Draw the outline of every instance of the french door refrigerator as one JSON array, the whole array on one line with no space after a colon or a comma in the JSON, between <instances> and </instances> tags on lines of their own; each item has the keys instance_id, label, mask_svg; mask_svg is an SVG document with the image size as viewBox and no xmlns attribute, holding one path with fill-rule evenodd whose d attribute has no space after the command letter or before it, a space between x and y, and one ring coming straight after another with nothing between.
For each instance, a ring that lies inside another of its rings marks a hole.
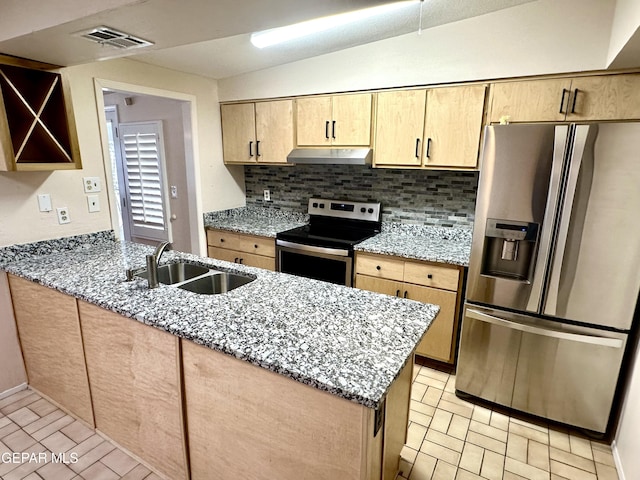
<instances>
[{"instance_id":1,"label":"french door refrigerator","mask_svg":"<svg viewBox=\"0 0 640 480\"><path fill-rule=\"evenodd\" d=\"M640 284L640 122L578 125L519 124L486 127L456 380L456 390L545 418L602 433L606 431L638 299Z\"/></svg>"}]
</instances>

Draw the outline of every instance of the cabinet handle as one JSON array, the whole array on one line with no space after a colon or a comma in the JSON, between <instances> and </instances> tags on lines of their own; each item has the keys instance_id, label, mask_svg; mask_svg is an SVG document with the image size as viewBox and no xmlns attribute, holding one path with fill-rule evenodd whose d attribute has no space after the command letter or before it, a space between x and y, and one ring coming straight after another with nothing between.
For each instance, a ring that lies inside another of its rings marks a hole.
<instances>
[{"instance_id":1,"label":"cabinet handle","mask_svg":"<svg viewBox=\"0 0 640 480\"><path fill-rule=\"evenodd\" d=\"M238 263L238 257L237 257L235 258L234 259L234 263Z\"/></svg>"},{"instance_id":2,"label":"cabinet handle","mask_svg":"<svg viewBox=\"0 0 640 480\"><path fill-rule=\"evenodd\" d=\"M416 142L415 157L418 158L419 158L419 151L420 139L418 138L417 137Z\"/></svg>"},{"instance_id":3,"label":"cabinet handle","mask_svg":"<svg viewBox=\"0 0 640 480\"><path fill-rule=\"evenodd\" d=\"M239 258L239 264L243 264L243 260L245 260L243 258Z\"/></svg>"},{"instance_id":4,"label":"cabinet handle","mask_svg":"<svg viewBox=\"0 0 640 480\"><path fill-rule=\"evenodd\" d=\"M257 249L258 247L258 245L256 244L254 244L254 248Z\"/></svg>"},{"instance_id":5,"label":"cabinet handle","mask_svg":"<svg viewBox=\"0 0 640 480\"><path fill-rule=\"evenodd\" d=\"M563 88L562 91L561 103L560 106L559 113L565 113L567 112L563 112L564 103L566 94L568 91L568 90Z\"/></svg>"},{"instance_id":6,"label":"cabinet handle","mask_svg":"<svg viewBox=\"0 0 640 480\"><path fill-rule=\"evenodd\" d=\"M570 113L575 114L575 110L577 98L577 95L579 91L580 90L576 88L574 91L573 98L572 106L571 111Z\"/></svg>"},{"instance_id":7,"label":"cabinet handle","mask_svg":"<svg viewBox=\"0 0 640 480\"><path fill-rule=\"evenodd\" d=\"M252 147L253 145L253 141L250 141L249 144L249 156L252 157L253 157Z\"/></svg>"},{"instance_id":8,"label":"cabinet handle","mask_svg":"<svg viewBox=\"0 0 640 480\"><path fill-rule=\"evenodd\" d=\"M337 138L335 136L335 130L336 122L334 119L332 122L332 137L333 139Z\"/></svg>"},{"instance_id":9,"label":"cabinet handle","mask_svg":"<svg viewBox=\"0 0 640 480\"><path fill-rule=\"evenodd\" d=\"M408 296L408 291L404 291L404 293L403 297L406 299Z\"/></svg>"},{"instance_id":10,"label":"cabinet handle","mask_svg":"<svg viewBox=\"0 0 640 480\"><path fill-rule=\"evenodd\" d=\"M433 277L433 275L431 274L427 274L427 278L430 279L434 278Z\"/></svg>"},{"instance_id":11,"label":"cabinet handle","mask_svg":"<svg viewBox=\"0 0 640 480\"><path fill-rule=\"evenodd\" d=\"M381 270L381 266L379 265L377 265L376 268L376 270L380 271Z\"/></svg>"},{"instance_id":12,"label":"cabinet handle","mask_svg":"<svg viewBox=\"0 0 640 480\"><path fill-rule=\"evenodd\" d=\"M329 139L329 121L326 121L325 126L325 135L326 139Z\"/></svg>"},{"instance_id":13,"label":"cabinet handle","mask_svg":"<svg viewBox=\"0 0 640 480\"><path fill-rule=\"evenodd\" d=\"M224 243L225 241L224 237L223 239L222 237L220 240L221 243Z\"/></svg>"},{"instance_id":14,"label":"cabinet handle","mask_svg":"<svg viewBox=\"0 0 640 480\"><path fill-rule=\"evenodd\" d=\"M259 152L259 145L260 141L256 141L256 157L260 157L261 156Z\"/></svg>"},{"instance_id":15,"label":"cabinet handle","mask_svg":"<svg viewBox=\"0 0 640 480\"><path fill-rule=\"evenodd\" d=\"M426 158L430 158L430 153L431 143L432 139L429 137L428 139L427 137L426 154Z\"/></svg>"},{"instance_id":16,"label":"cabinet handle","mask_svg":"<svg viewBox=\"0 0 640 480\"><path fill-rule=\"evenodd\" d=\"M395 294L396 297L400 297L400 291L399 288L396 292L396 296Z\"/></svg>"}]
</instances>

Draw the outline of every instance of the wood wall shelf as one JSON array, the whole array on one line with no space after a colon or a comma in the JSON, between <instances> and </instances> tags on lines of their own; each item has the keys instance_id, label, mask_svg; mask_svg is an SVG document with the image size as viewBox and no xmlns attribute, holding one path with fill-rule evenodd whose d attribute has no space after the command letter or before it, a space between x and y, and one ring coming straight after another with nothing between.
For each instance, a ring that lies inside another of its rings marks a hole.
<instances>
[{"instance_id":1,"label":"wood wall shelf","mask_svg":"<svg viewBox=\"0 0 640 480\"><path fill-rule=\"evenodd\" d=\"M75 123L67 81L63 74L54 66L0 55L0 171L36 171L81 168Z\"/></svg>"}]
</instances>

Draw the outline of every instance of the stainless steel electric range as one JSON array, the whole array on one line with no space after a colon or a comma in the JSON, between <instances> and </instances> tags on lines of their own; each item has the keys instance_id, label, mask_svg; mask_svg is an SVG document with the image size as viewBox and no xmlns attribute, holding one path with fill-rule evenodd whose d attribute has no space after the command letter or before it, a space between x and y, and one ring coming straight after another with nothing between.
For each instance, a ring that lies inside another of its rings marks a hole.
<instances>
[{"instance_id":1,"label":"stainless steel electric range","mask_svg":"<svg viewBox=\"0 0 640 480\"><path fill-rule=\"evenodd\" d=\"M276 262L278 271L343 285L352 286L353 270L354 246L380 232L381 224L381 203L368 203L316 198L311 198L308 204L309 224L276 234Z\"/></svg>"}]
</instances>

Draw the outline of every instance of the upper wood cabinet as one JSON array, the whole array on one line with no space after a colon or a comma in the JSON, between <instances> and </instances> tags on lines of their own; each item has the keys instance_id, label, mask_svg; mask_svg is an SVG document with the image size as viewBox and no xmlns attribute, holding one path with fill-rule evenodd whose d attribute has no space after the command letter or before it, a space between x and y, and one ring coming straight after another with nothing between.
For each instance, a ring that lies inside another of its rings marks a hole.
<instances>
[{"instance_id":1,"label":"upper wood cabinet","mask_svg":"<svg viewBox=\"0 0 640 480\"><path fill-rule=\"evenodd\" d=\"M286 158L293 148L293 104L292 100L221 105L221 111L223 142L223 154L225 163L251 164L256 163L286 163Z\"/></svg>"},{"instance_id":2,"label":"upper wood cabinet","mask_svg":"<svg viewBox=\"0 0 640 480\"><path fill-rule=\"evenodd\" d=\"M72 169L81 168L75 123L67 79L56 66L0 55L0 171L26 171Z\"/></svg>"},{"instance_id":3,"label":"upper wood cabinet","mask_svg":"<svg viewBox=\"0 0 640 480\"><path fill-rule=\"evenodd\" d=\"M424 90L394 91L378 93L377 103L374 155L375 166L415 166L445 168L476 168L482 127L486 86L482 85L472 85Z\"/></svg>"},{"instance_id":4,"label":"upper wood cabinet","mask_svg":"<svg viewBox=\"0 0 640 480\"><path fill-rule=\"evenodd\" d=\"M556 79L551 79L497 83L492 85L492 94L490 122L495 123L502 119L513 122L595 121L600 120L623 120L640 118L640 74L620 74Z\"/></svg>"},{"instance_id":5,"label":"upper wood cabinet","mask_svg":"<svg viewBox=\"0 0 640 480\"><path fill-rule=\"evenodd\" d=\"M356 94L302 98L296 100L297 134L297 146L370 146L371 139L372 93Z\"/></svg>"}]
</instances>

